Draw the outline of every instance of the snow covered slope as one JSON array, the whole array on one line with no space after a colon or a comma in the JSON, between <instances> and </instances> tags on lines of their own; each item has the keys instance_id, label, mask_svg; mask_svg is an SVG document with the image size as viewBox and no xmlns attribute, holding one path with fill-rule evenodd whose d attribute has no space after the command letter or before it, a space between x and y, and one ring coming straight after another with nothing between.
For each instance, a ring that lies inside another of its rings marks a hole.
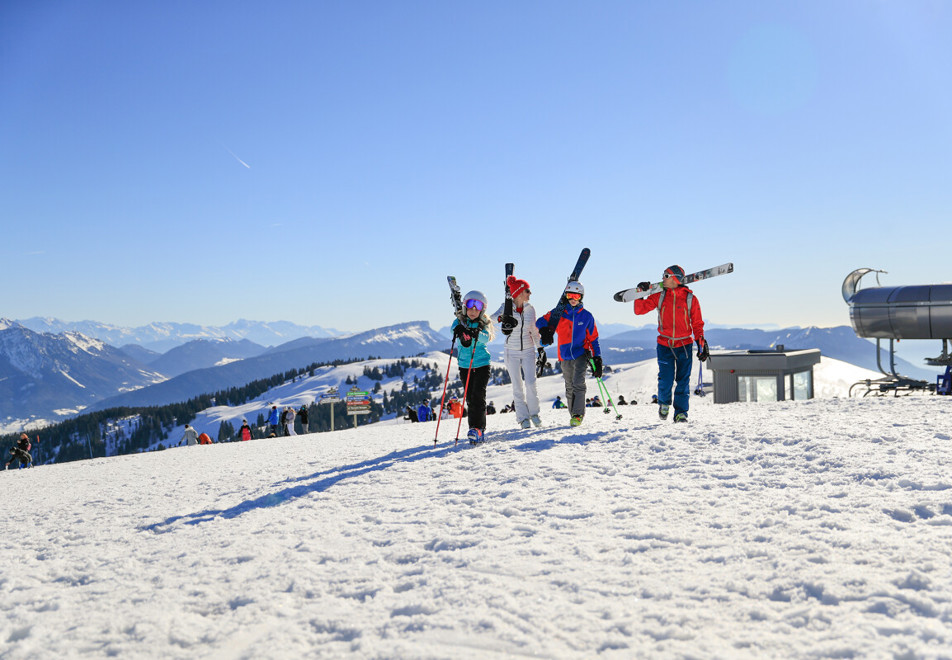
<instances>
[{"instance_id":1,"label":"snow covered slope","mask_svg":"<svg viewBox=\"0 0 952 660\"><path fill-rule=\"evenodd\" d=\"M325 367L317 369L314 376L287 383L271 390L242 406L217 406L203 411L191 423L199 431L216 438L221 421L228 421L237 429L244 418L253 423L259 413L266 414L271 405L298 407L315 401L331 386L344 393L350 386L344 383L349 378L361 389L372 390L376 382L362 376L365 368L384 368L394 360L380 359L359 362L336 367ZM604 380L613 398L623 395L626 401L647 404L657 389L657 364L655 359L626 364L615 364ZM818 398L847 397L850 385L861 379L878 378L879 374L830 358L821 358L821 362L814 367L815 393ZM537 386L542 408L550 408L557 396L564 396L564 382L561 375L553 375L538 379ZM492 401L499 410L512 400L511 385L490 385L487 390L487 401ZM419 359L442 374L446 373L447 355L439 352L432 352ZM390 392L402 387L404 380L399 378L381 380L382 391ZM705 406L713 404L713 396L702 398L692 397L692 407ZM169 436L176 443L184 428L178 426ZM597 394L597 385L590 378L588 397ZM451 381L457 378L457 364L455 358L450 372ZM410 371L404 376L409 383L420 372ZM438 400L441 395L441 389L432 391L432 396ZM712 374L705 370L704 381L710 383ZM700 363L695 359L693 373L697 373ZM501 363L493 363L494 367L505 368Z\"/></svg>"},{"instance_id":2,"label":"snow covered slope","mask_svg":"<svg viewBox=\"0 0 952 660\"><path fill-rule=\"evenodd\" d=\"M490 417L490 441L481 446L453 445L454 428L444 422L434 447L434 423L412 424L395 421L335 433L177 449L0 473L0 500L6 504L0 528L0 610L0 657L14 659L59 657L217 658L362 657L378 658L627 657L947 657L952 646L952 576L947 555L952 542L952 400L932 396L868 399L824 398L803 402L716 405L695 398L689 425L661 423L651 405L628 406L621 422L593 410L579 429L568 428L565 412L543 409L544 429L516 430L512 414ZM635 396L652 375L649 363L626 371L627 383L617 389Z\"/></svg>"},{"instance_id":3,"label":"snow covered slope","mask_svg":"<svg viewBox=\"0 0 952 660\"><path fill-rule=\"evenodd\" d=\"M334 339L303 338L275 348L257 356L218 366L190 371L155 386L115 396L97 403L95 409L123 406L140 406L159 405L186 400L195 396L244 385L256 379L265 378L288 370L304 368L313 363L352 359L368 356L395 357L416 355L444 346L445 342L424 322L409 322Z\"/></svg>"}]
</instances>

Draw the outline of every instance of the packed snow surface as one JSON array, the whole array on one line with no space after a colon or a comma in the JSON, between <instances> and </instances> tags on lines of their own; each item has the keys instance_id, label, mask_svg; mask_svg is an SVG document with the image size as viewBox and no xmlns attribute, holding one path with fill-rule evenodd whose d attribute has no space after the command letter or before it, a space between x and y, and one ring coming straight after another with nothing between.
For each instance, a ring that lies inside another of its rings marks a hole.
<instances>
[{"instance_id":1,"label":"packed snow surface","mask_svg":"<svg viewBox=\"0 0 952 660\"><path fill-rule=\"evenodd\" d=\"M456 420L444 420L434 446L435 423L387 423L323 434L194 447L0 473L0 496L5 506L0 543L0 657L273 658L308 657L425 658L575 658L952 657L952 473L952 399L931 396L718 405L694 397L689 425L660 421L652 405L620 407L623 419L590 408L582 426L570 429L566 412L544 408L544 427L518 431L513 414L490 416L487 443L455 446Z\"/></svg>"}]
</instances>

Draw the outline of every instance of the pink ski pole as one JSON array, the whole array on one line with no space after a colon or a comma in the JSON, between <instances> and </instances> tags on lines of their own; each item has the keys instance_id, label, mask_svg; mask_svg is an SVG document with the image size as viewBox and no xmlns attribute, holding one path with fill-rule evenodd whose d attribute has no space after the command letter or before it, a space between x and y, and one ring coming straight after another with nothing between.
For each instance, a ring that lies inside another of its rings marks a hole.
<instances>
[{"instance_id":1,"label":"pink ski pole","mask_svg":"<svg viewBox=\"0 0 952 660\"><path fill-rule=\"evenodd\" d=\"M451 344L451 348L449 354L449 360L445 378L444 381L444 386L437 418L436 432L434 439L434 445L437 444L438 438L439 427L442 416L443 408L448 381L449 372L451 367L454 347L456 338L454 334L454 336Z\"/></svg>"},{"instance_id":2,"label":"pink ski pole","mask_svg":"<svg viewBox=\"0 0 952 660\"><path fill-rule=\"evenodd\" d=\"M470 363L467 374L467 379L464 388L464 394L463 401L465 405L468 405L467 397L469 381L472 373L476 347L478 340L478 335L473 340L473 348ZM458 444L458 440L462 422L462 415L459 420L457 432L454 446Z\"/></svg>"}]
</instances>

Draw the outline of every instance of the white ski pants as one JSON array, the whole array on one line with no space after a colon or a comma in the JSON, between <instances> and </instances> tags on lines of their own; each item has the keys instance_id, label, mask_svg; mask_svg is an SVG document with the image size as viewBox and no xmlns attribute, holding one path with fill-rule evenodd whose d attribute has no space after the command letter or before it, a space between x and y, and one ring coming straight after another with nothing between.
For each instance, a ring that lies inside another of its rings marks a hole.
<instances>
[{"instance_id":1,"label":"white ski pants","mask_svg":"<svg viewBox=\"0 0 952 660\"><path fill-rule=\"evenodd\" d=\"M536 385L536 358L537 352L534 346L521 351L505 349L505 363L512 382L513 396L517 424L539 413L540 407Z\"/></svg>"}]
</instances>

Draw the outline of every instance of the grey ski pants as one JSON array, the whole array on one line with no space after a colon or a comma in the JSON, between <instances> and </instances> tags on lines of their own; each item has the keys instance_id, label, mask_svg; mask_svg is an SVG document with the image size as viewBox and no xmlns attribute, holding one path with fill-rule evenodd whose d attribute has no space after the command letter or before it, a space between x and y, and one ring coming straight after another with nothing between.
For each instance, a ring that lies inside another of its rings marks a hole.
<instances>
[{"instance_id":1,"label":"grey ski pants","mask_svg":"<svg viewBox=\"0 0 952 660\"><path fill-rule=\"evenodd\" d=\"M561 366L565 383L566 400L571 416L577 415L584 416L585 412L585 403L586 385L585 380L588 363L586 356L582 356L573 360L561 360Z\"/></svg>"}]
</instances>

